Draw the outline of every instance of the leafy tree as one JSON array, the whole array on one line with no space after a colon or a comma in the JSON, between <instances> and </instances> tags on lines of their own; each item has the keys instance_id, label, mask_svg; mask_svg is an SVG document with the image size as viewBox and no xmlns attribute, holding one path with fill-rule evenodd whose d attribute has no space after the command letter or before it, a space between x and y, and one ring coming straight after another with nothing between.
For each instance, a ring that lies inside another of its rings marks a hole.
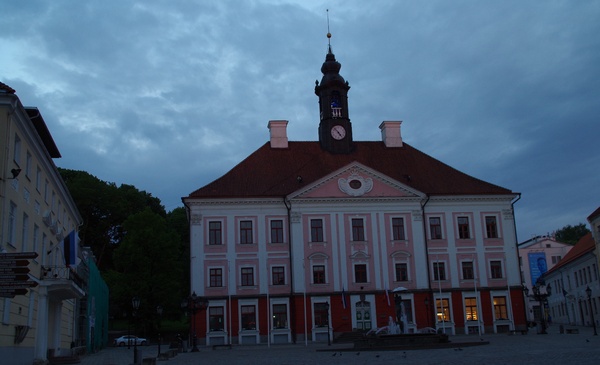
<instances>
[{"instance_id":1,"label":"leafy tree","mask_svg":"<svg viewBox=\"0 0 600 365\"><path fill-rule=\"evenodd\" d=\"M123 239L119 247L114 250L114 269L109 271L105 277L111 289L111 301L125 312L130 312L132 297L137 296L142 300L138 314L143 319L147 330L153 322L147 319L157 319L156 306L161 305L166 313L181 312L179 307L182 296L182 290L179 235L167 226L167 219L147 208L141 212L131 215L123 224Z\"/></svg>"},{"instance_id":2,"label":"leafy tree","mask_svg":"<svg viewBox=\"0 0 600 365\"><path fill-rule=\"evenodd\" d=\"M180 248L179 253L179 261L182 268L181 272L182 274L181 280L183 284L181 298L185 297L190 294L188 293L190 286L189 279L190 281L190 234L189 223L186 210L182 207L178 207L168 213L167 218L168 227L179 235Z\"/></svg>"},{"instance_id":3,"label":"leafy tree","mask_svg":"<svg viewBox=\"0 0 600 365\"><path fill-rule=\"evenodd\" d=\"M102 271L112 268L112 252L120 243L123 237L122 224L128 217L149 207L154 212L164 217L166 216L164 208L160 203L159 199L144 191L140 191L133 186L124 184L118 187L113 183L105 182L86 172L66 169L58 169L73 198L83 219L83 225L78 232L83 244L90 247L96 257L98 267Z\"/></svg>"},{"instance_id":4,"label":"leafy tree","mask_svg":"<svg viewBox=\"0 0 600 365\"><path fill-rule=\"evenodd\" d=\"M586 225L583 222L575 226L568 225L560 229L555 232L555 239L561 242L573 245L577 243L583 236L590 232Z\"/></svg>"}]
</instances>

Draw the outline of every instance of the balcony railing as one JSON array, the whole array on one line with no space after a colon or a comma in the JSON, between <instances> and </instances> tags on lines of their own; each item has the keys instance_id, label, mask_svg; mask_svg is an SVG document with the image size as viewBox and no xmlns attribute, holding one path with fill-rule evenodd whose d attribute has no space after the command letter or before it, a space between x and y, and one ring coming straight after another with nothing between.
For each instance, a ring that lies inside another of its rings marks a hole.
<instances>
[{"instance_id":1,"label":"balcony railing","mask_svg":"<svg viewBox=\"0 0 600 365\"><path fill-rule=\"evenodd\" d=\"M81 289L85 289L85 282L77 273L73 268L65 266L41 266L42 273L40 277L44 281L48 280L65 281L70 281Z\"/></svg>"}]
</instances>

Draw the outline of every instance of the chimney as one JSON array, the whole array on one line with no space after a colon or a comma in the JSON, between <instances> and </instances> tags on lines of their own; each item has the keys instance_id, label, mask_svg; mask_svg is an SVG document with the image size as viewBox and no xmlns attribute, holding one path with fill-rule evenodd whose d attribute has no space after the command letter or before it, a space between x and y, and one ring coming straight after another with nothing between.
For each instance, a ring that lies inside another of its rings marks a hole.
<instances>
[{"instance_id":1,"label":"chimney","mask_svg":"<svg viewBox=\"0 0 600 365\"><path fill-rule=\"evenodd\" d=\"M287 128L288 120L272 120L268 122L268 127L270 131L270 142L271 148L288 148Z\"/></svg>"},{"instance_id":2,"label":"chimney","mask_svg":"<svg viewBox=\"0 0 600 365\"><path fill-rule=\"evenodd\" d=\"M403 146L400 128L402 121L383 121L379 127L381 130L382 135L382 139L386 147L401 147Z\"/></svg>"}]
</instances>

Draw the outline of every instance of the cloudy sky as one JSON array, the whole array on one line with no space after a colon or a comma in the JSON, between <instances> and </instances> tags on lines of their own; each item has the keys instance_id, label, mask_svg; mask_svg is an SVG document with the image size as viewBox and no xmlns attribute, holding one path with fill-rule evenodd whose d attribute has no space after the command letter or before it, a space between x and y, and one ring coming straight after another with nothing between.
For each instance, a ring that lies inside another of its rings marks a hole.
<instances>
[{"instance_id":1,"label":"cloudy sky","mask_svg":"<svg viewBox=\"0 0 600 365\"><path fill-rule=\"evenodd\" d=\"M380 140L379 124L384 120L403 120L402 131L405 142L464 172L523 194L515 206L519 241L585 220L600 204L600 155L597 150L600 133L600 2L579 0L425 1L300 0L206 1L162 0L129 1L115 0L91 1L1 1L0 7L0 80L15 89L24 106L38 106L63 156L55 162L61 167L86 171L105 181L130 184L159 198L169 211L181 205L181 197L219 177L268 140L268 120L289 119L288 137L296 141L318 140L318 101L313 89L327 50L327 8L329 12L332 48L342 66L341 74L350 82L349 104L355 140Z\"/></svg>"}]
</instances>

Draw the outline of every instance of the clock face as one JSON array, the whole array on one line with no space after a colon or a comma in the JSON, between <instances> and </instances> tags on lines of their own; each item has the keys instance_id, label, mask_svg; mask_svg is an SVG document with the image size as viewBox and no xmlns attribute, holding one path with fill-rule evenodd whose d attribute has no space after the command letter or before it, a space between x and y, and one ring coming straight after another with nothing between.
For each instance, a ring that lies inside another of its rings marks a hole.
<instances>
[{"instance_id":1,"label":"clock face","mask_svg":"<svg viewBox=\"0 0 600 365\"><path fill-rule=\"evenodd\" d=\"M340 125L334 125L331 130L331 134L334 139L339 140L343 139L346 135L346 132L344 127Z\"/></svg>"}]
</instances>

